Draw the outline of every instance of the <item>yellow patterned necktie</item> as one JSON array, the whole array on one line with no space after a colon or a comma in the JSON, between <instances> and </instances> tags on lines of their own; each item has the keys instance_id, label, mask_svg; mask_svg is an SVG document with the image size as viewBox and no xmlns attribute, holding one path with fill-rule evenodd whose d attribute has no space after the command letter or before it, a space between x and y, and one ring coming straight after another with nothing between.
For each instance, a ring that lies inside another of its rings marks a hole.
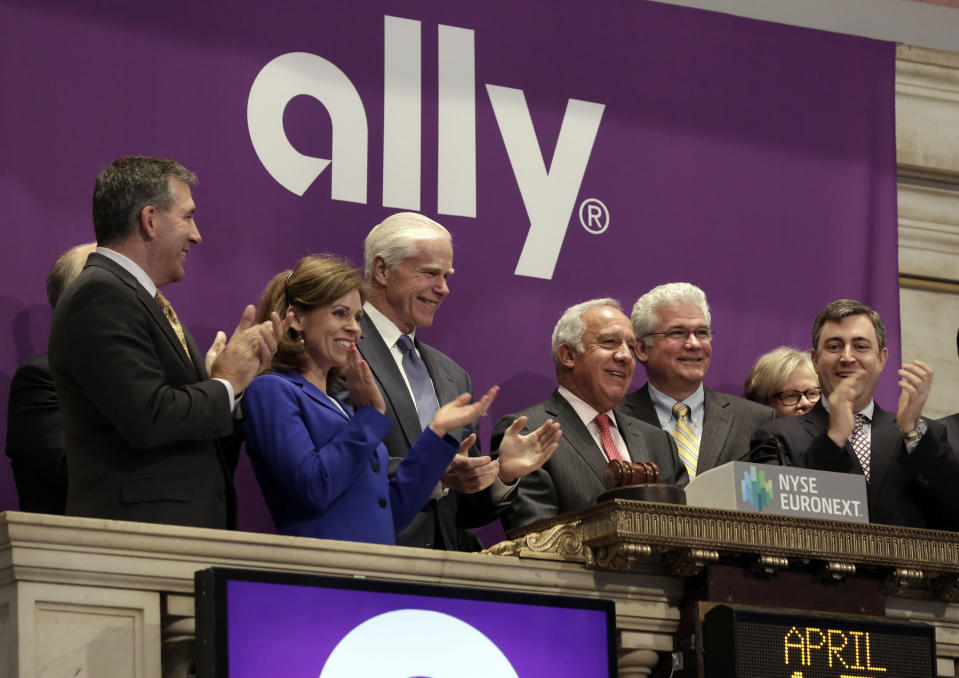
<instances>
[{"instance_id":1,"label":"yellow patterned necktie","mask_svg":"<svg viewBox=\"0 0 959 678\"><path fill-rule=\"evenodd\" d=\"M188 358L190 357L190 353L182 327L175 312L170 303L162 293L158 290L156 293L155 298L178 338Z\"/></svg>"},{"instance_id":2,"label":"yellow patterned necktie","mask_svg":"<svg viewBox=\"0 0 959 678\"><path fill-rule=\"evenodd\" d=\"M677 445L679 454L687 470L690 479L695 478L698 460L699 448L699 443L689 418L690 408L682 402L676 402L671 410L677 420L672 433Z\"/></svg>"}]
</instances>

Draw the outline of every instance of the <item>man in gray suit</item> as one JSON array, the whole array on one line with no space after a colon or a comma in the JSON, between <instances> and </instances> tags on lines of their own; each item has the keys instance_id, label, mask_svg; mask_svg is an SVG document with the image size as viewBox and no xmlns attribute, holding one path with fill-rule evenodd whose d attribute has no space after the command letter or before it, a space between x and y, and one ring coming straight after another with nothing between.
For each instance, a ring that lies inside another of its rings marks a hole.
<instances>
[{"instance_id":1,"label":"man in gray suit","mask_svg":"<svg viewBox=\"0 0 959 678\"><path fill-rule=\"evenodd\" d=\"M547 401L502 418L494 429L491 445L495 452L506 432L522 417L527 417L526 427L534 427L549 419L559 422L563 433L557 450L543 466L520 480L509 510L502 518L506 528L516 528L592 504L605 489L603 473L610 459L619 459L633 462L652 461L659 466L664 483L686 485L688 477L671 438L662 430L614 410L630 386L635 368L636 340L628 318L622 312L616 299L588 300L567 309L557 323L552 336L552 352L559 386Z\"/></svg>"},{"instance_id":2,"label":"man in gray suit","mask_svg":"<svg viewBox=\"0 0 959 678\"><path fill-rule=\"evenodd\" d=\"M448 356L419 340L416 330L432 325L434 314L450 292L447 281L453 272L452 237L442 225L420 214L405 212L391 215L369 232L364 245L364 268L370 289L361 324L363 337L355 344L371 369L384 396L387 415L395 424L383 441L390 455L392 473L428 424L437 408L472 390L469 374ZM478 444L473 444L468 454L458 454L435 489L429 503L396 538L399 545L452 550L476 550L480 544L467 529L489 523L507 504L506 499L516 479L541 465L553 451L560 431L556 425L548 421L530 435L520 436L518 426L509 432L505 453L496 461L481 455ZM476 423L449 434L462 441L479 432Z\"/></svg>"},{"instance_id":3,"label":"man in gray suit","mask_svg":"<svg viewBox=\"0 0 959 678\"><path fill-rule=\"evenodd\" d=\"M645 366L648 382L625 398L620 406L625 413L667 431L676 439L680 455L691 477L710 469L748 455L750 436L755 429L776 417L774 409L716 391L704 386L703 381L710 365L712 351L709 307L704 292L691 283L679 282L657 286L639 298L633 308L631 319L637 340L637 358Z\"/></svg>"}]
</instances>

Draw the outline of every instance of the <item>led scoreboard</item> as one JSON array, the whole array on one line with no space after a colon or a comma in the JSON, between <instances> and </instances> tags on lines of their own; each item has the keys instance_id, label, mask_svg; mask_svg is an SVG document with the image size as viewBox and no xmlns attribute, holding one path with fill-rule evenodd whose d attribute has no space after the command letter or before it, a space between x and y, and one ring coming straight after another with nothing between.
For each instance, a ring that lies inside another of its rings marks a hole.
<instances>
[{"instance_id":1,"label":"led scoreboard","mask_svg":"<svg viewBox=\"0 0 959 678\"><path fill-rule=\"evenodd\" d=\"M934 678L936 674L934 627L925 624L876 620L860 617L839 617L829 615L775 612L718 605L705 614L703 625L705 678Z\"/></svg>"}]
</instances>

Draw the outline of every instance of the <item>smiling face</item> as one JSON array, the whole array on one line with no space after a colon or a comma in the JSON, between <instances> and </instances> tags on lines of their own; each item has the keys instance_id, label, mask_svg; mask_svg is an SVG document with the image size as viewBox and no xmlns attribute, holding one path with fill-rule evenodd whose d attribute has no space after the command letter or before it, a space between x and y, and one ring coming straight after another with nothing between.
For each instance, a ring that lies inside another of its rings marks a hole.
<instances>
[{"instance_id":1,"label":"smiling face","mask_svg":"<svg viewBox=\"0 0 959 678\"><path fill-rule=\"evenodd\" d=\"M174 197L174 203L167 209L151 208L152 234L148 252L146 269L151 278L158 287L182 280L185 276L184 264L188 250L202 241L194 217L196 209L189 186L180 180L170 176L170 184Z\"/></svg>"},{"instance_id":2,"label":"smiling face","mask_svg":"<svg viewBox=\"0 0 959 678\"><path fill-rule=\"evenodd\" d=\"M601 413L613 408L625 395L631 384L635 368L634 350L636 342L630 321L622 312L610 306L598 306L588 310L582 317L585 328L582 340L584 352L578 353L570 344L561 344L557 349L557 354L565 370L559 375L560 383Z\"/></svg>"},{"instance_id":3,"label":"smiling face","mask_svg":"<svg viewBox=\"0 0 959 678\"><path fill-rule=\"evenodd\" d=\"M658 390L677 400L683 400L697 390L709 368L712 348L711 341L699 341L694 334L695 330L709 327L702 310L696 303L665 304L658 309L659 322L654 331L665 332L677 328L685 328L690 332L686 340L676 340L659 334L651 337L639 337L637 355L640 362L644 364L649 382Z\"/></svg>"},{"instance_id":4,"label":"smiling face","mask_svg":"<svg viewBox=\"0 0 959 678\"><path fill-rule=\"evenodd\" d=\"M448 239L419 240L416 249L416 254L401 261L395 267L388 267L379 256L374 265L375 282L383 287L376 306L405 334L416 328L432 326L434 313L450 292L446 281L452 273L453 250Z\"/></svg>"},{"instance_id":5,"label":"smiling face","mask_svg":"<svg viewBox=\"0 0 959 678\"><path fill-rule=\"evenodd\" d=\"M308 365L304 372L313 368L325 375L331 368L342 367L346 364L348 353L360 335L360 320L363 314L361 297L357 290L352 290L334 301L330 305L317 307L308 311L294 310L294 319L290 326L301 333L308 358Z\"/></svg>"},{"instance_id":6,"label":"smiling face","mask_svg":"<svg viewBox=\"0 0 959 678\"><path fill-rule=\"evenodd\" d=\"M863 375L853 405L855 412L865 407L871 400L888 355L886 347L879 350L875 328L867 315L846 316L838 323L830 321L823 324L816 347L812 350L812 357L824 396L828 397L843 379L856 375Z\"/></svg>"}]
</instances>

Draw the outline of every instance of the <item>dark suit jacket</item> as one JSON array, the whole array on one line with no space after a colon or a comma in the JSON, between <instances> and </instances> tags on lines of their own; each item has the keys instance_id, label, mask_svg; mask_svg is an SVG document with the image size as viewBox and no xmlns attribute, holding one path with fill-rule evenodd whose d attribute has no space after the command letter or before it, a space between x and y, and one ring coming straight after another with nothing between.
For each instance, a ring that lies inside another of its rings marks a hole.
<instances>
[{"instance_id":1,"label":"dark suit jacket","mask_svg":"<svg viewBox=\"0 0 959 678\"><path fill-rule=\"evenodd\" d=\"M67 478L63 426L61 421L59 404L46 353L27 360L18 368L11 383L7 425L6 452L10 459L19 498L19 507L22 511L64 515L67 495Z\"/></svg>"},{"instance_id":2,"label":"dark suit jacket","mask_svg":"<svg viewBox=\"0 0 959 678\"><path fill-rule=\"evenodd\" d=\"M433 488L459 447L453 438L441 438L429 430L416 441L392 478L388 478L388 454L381 441L394 424L370 406L360 408L351 417L338 408L314 385L296 372L280 372L257 377L245 391L243 427L247 450L279 533L283 534L386 544L396 544L396 527L405 527L428 499Z\"/></svg>"},{"instance_id":3,"label":"dark suit jacket","mask_svg":"<svg viewBox=\"0 0 959 678\"><path fill-rule=\"evenodd\" d=\"M543 467L521 479L503 523L509 530L593 504L598 496L607 490L603 482L603 472L609 462L571 405L557 390L546 401L500 419L494 429L491 445L495 453L507 428L520 416L529 417L523 433L535 430L549 418L561 424L562 434L557 449ZM663 483L683 485L688 484L688 475L671 436L658 427L654 427L616 411L616 422L633 462L652 461L659 466Z\"/></svg>"},{"instance_id":4,"label":"dark suit jacket","mask_svg":"<svg viewBox=\"0 0 959 678\"><path fill-rule=\"evenodd\" d=\"M64 292L55 309L50 338L50 363L61 404L68 468L67 514L72 515L220 528L235 526L235 492L227 463L217 438L232 434L234 422L225 385L209 379L203 365L204 355L184 327L192 359L188 359L173 330L154 299L125 270L106 257L93 252L77 280Z\"/></svg>"},{"instance_id":5,"label":"dark suit jacket","mask_svg":"<svg viewBox=\"0 0 959 678\"><path fill-rule=\"evenodd\" d=\"M465 496L451 490L446 497L428 503L407 528L396 536L399 545L452 550L473 550L478 543L472 535L465 532L465 528L479 526L496 518L487 491ZM361 323L362 337L356 344L360 352L371 368L386 402L386 415L395 424L383 441L391 458L391 473L422 433L414 403L397 365L384 341L370 319L364 316ZM429 372L440 406L448 403L464 392L472 392L471 380L467 372L445 354L416 339L415 344ZM461 441L472 433L479 433L476 423L449 433L452 437ZM478 444L470 451L471 455L480 455Z\"/></svg>"},{"instance_id":6,"label":"dark suit jacket","mask_svg":"<svg viewBox=\"0 0 959 678\"><path fill-rule=\"evenodd\" d=\"M771 408L734 396L715 391L704 386L704 420L697 466L697 475L728 462L742 459L748 454L750 437L753 431L761 425L776 418L776 412ZM660 428L660 422L649 392L650 387L646 384L641 388L625 397L618 407L628 415Z\"/></svg>"},{"instance_id":7,"label":"dark suit jacket","mask_svg":"<svg viewBox=\"0 0 959 678\"><path fill-rule=\"evenodd\" d=\"M929 429L912 452L908 455L894 415L875 406L871 432L870 481L868 485L868 501L871 522L934 529L958 529L959 522L959 457L948 445L944 426L936 422L929 422ZM767 458L780 442L788 463L799 467L839 472L863 474L862 468L849 442L840 449L828 436L829 415L820 401L805 415L778 419L755 431L752 445L754 458Z\"/></svg>"}]
</instances>

